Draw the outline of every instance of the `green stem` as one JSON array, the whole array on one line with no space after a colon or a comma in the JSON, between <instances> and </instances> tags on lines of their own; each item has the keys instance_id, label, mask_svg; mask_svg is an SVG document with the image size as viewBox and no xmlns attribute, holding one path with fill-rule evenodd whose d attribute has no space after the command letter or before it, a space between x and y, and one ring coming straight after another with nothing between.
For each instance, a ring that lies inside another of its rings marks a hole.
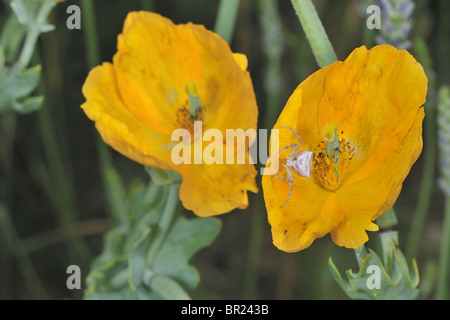
<instances>
[{"instance_id":1,"label":"green stem","mask_svg":"<svg viewBox=\"0 0 450 320\"><path fill-rule=\"evenodd\" d=\"M257 282L259 274L260 259L262 246L261 246L264 228L264 214L266 211L263 198L262 196L257 196L257 198L252 209L251 225L249 246L244 284L243 299L257 299Z\"/></svg>"},{"instance_id":2,"label":"green stem","mask_svg":"<svg viewBox=\"0 0 450 320\"><path fill-rule=\"evenodd\" d=\"M437 289L436 298L440 300L446 300L448 297L449 284L450 262L450 198L448 195L445 200L445 206L443 228L441 247L440 251L439 272L437 279Z\"/></svg>"},{"instance_id":3,"label":"green stem","mask_svg":"<svg viewBox=\"0 0 450 320\"><path fill-rule=\"evenodd\" d=\"M384 264L387 269L390 270L394 260L394 246L398 245L398 232L396 229L398 222L394 209L391 209L380 216L376 221L376 222L380 229L378 233L381 243Z\"/></svg>"},{"instance_id":4,"label":"green stem","mask_svg":"<svg viewBox=\"0 0 450 320\"><path fill-rule=\"evenodd\" d=\"M422 232L428 211L429 206L435 181L434 177L436 157L436 142L434 110L430 108L427 112L424 122L425 139L424 148L424 166L421 181L417 205L410 230L408 236L405 250L407 257L412 258L416 256L419 248L419 244L422 237Z\"/></svg>"},{"instance_id":5,"label":"green stem","mask_svg":"<svg viewBox=\"0 0 450 320\"><path fill-rule=\"evenodd\" d=\"M448 58L448 55L450 51L450 45L449 41L444 40L442 41L438 41L437 46L438 53L439 73L438 77L439 79L439 83L448 83L450 80L450 76L448 70L450 70L450 62ZM438 3L438 8L439 16L437 20L438 22L438 39L448 39L448 35L450 31L450 22L448 18L448 13L450 9L450 2L447 0L440 0Z\"/></svg>"},{"instance_id":6,"label":"green stem","mask_svg":"<svg viewBox=\"0 0 450 320\"><path fill-rule=\"evenodd\" d=\"M362 262L368 255L366 251L365 245L363 245L359 247L355 249L354 248L354 253L358 264L359 270L361 267Z\"/></svg>"},{"instance_id":7,"label":"green stem","mask_svg":"<svg viewBox=\"0 0 450 320\"><path fill-rule=\"evenodd\" d=\"M374 29L369 29L365 24L366 23L364 19L363 18L364 22L364 26L363 24L362 30L363 28L362 38L363 38L362 40L365 46L369 48L373 47L375 35Z\"/></svg>"},{"instance_id":8,"label":"green stem","mask_svg":"<svg viewBox=\"0 0 450 320\"><path fill-rule=\"evenodd\" d=\"M84 38L86 50L86 56L87 60L88 68L91 69L100 64L99 44L98 39L96 23L95 16L95 11L94 2L91 0L81 0L82 9L82 13L84 20ZM107 169L111 167L111 158L109 150L98 136L97 145L100 159L100 163L104 174Z\"/></svg>"},{"instance_id":9,"label":"green stem","mask_svg":"<svg viewBox=\"0 0 450 320\"><path fill-rule=\"evenodd\" d=\"M68 180L63 167L58 144L56 132L48 104L43 104L41 111L38 114L39 128L46 158L51 175L50 179L51 183L48 190L48 195L58 213L58 216L62 218L62 222L67 228L73 240L72 244L78 258L83 266L87 266L91 258L91 253L88 246L82 237L76 225L77 221L77 211L75 206L74 193L73 189ZM45 96L45 91L44 84L41 82L39 89Z\"/></svg>"},{"instance_id":10,"label":"green stem","mask_svg":"<svg viewBox=\"0 0 450 320\"><path fill-rule=\"evenodd\" d=\"M267 61L264 83L267 101L264 117L263 127L267 129L272 128L279 114L282 87L281 62L281 58L284 42L281 23L276 0L258 0L259 17L262 35L264 38L264 44L263 48ZM244 291L243 295L244 299L257 299L257 283L259 272L262 239L265 225L264 220L266 211L262 194L256 196L254 206L251 208L252 214L249 249L244 284ZM261 189L260 183L259 188Z\"/></svg>"},{"instance_id":11,"label":"green stem","mask_svg":"<svg viewBox=\"0 0 450 320\"><path fill-rule=\"evenodd\" d=\"M259 0L260 22L261 30L263 38L263 48L267 61L267 65L264 78L264 85L267 99L266 110L264 118L264 128L268 129L273 127L279 114L283 85L281 66L282 55L284 47L284 41L281 18L278 9L278 2L275 0Z\"/></svg>"},{"instance_id":12,"label":"green stem","mask_svg":"<svg viewBox=\"0 0 450 320\"><path fill-rule=\"evenodd\" d=\"M387 270L391 270L392 267L394 262L394 252L395 248L398 244L398 231L394 230L390 230L386 231L381 231L379 232L379 236L381 244L384 266L385 266Z\"/></svg>"},{"instance_id":13,"label":"green stem","mask_svg":"<svg viewBox=\"0 0 450 320\"><path fill-rule=\"evenodd\" d=\"M304 31L320 68L327 66L337 61L337 57L315 8L311 0L291 0L292 3L302 25Z\"/></svg>"},{"instance_id":14,"label":"green stem","mask_svg":"<svg viewBox=\"0 0 450 320\"><path fill-rule=\"evenodd\" d=\"M89 70L100 64L99 44L96 25L94 1L90 0L81 0L81 6L84 23L84 38L86 50L86 54ZM113 170L111 155L108 146L104 143L98 134L96 137L96 145L99 157L99 164L101 169L104 188L106 192L108 201L109 210L112 211L114 195L114 191L108 181L108 173Z\"/></svg>"},{"instance_id":15,"label":"green stem","mask_svg":"<svg viewBox=\"0 0 450 320\"><path fill-rule=\"evenodd\" d=\"M153 0L140 0L140 6L144 11L148 11L152 12L155 11L155 4Z\"/></svg>"},{"instance_id":16,"label":"green stem","mask_svg":"<svg viewBox=\"0 0 450 320\"><path fill-rule=\"evenodd\" d=\"M160 201L162 186L155 183L153 182L155 181L150 181L144 196L143 198L145 202L151 204L152 206L156 204L159 200Z\"/></svg>"},{"instance_id":17,"label":"green stem","mask_svg":"<svg viewBox=\"0 0 450 320\"><path fill-rule=\"evenodd\" d=\"M378 218L377 217L376 223L379 227L381 229L391 229L396 227L398 223L398 222L394 209L390 209L392 210L387 211L384 213Z\"/></svg>"},{"instance_id":18,"label":"green stem","mask_svg":"<svg viewBox=\"0 0 450 320\"><path fill-rule=\"evenodd\" d=\"M5 55L5 60L7 64L12 64L17 57L18 51L23 48L22 45L26 36L26 30L25 26L18 21L17 17L14 13L10 13L7 21L2 26L0 37L0 46L3 51Z\"/></svg>"},{"instance_id":19,"label":"green stem","mask_svg":"<svg viewBox=\"0 0 450 320\"><path fill-rule=\"evenodd\" d=\"M147 263L150 267L152 265L169 231L173 221L175 214L177 208L179 203L179 192L180 184L174 184L170 185L165 207L159 222L155 237L152 242L149 251L148 249Z\"/></svg>"},{"instance_id":20,"label":"green stem","mask_svg":"<svg viewBox=\"0 0 450 320\"><path fill-rule=\"evenodd\" d=\"M82 236L80 231L77 226L78 214L75 202L75 192L63 164L58 141L58 136L52 116L52 112L50 107L52 98L48 93L46 81L41 81L37 89L38 93L46 98L47 103L44 102L40 111L37 115L38 117L39 130L46 159L46 166L49 172L46 189L49 198L61 222L67 229L67 231L71 238L71 251L81 266L87 267L92 259L92 253L88 245ZM36 64L43 60L42 59L39 51L37 50L32 58L31 63ZM38 21L45 21L46 17L46 9L43 14L38 16ZM54 5L54 1L46 1L42 6L50 2ZM52 73L50 68L42 71ZM36 167L31 169L38 170Z\"/></svg>"},{"instance_id":21,"label":"green stem","mask_svg":"<svg viewBox=\"0 0 450 320\"><path fill-rule=\"evenodd\" d=\"M35 28L28 27L27 33L22 51L18 61L19 65L20 63L23 67L27 67L33 55L35 49L36 43L40 34L40 32ZM36 18L36 23L41 24L45 23L48 16L51 11L56 4L56 2L47 0L49 1L43 1Z\"/></svg>"},{"instance_id":22,"label":"green stem","mask_svg":"<svg viewBox=\"0 0 450 320\"><path fill-rule=\"evenodd\" d=\"M13 166L15 157L14 149L14 145L16 133L17 119L17 113L13 112L7 112L2 114L0 118L0 172L2 175L2 182L0 185L0 196L7 207L11 207L13 198L14 174Z\"/></svg>"},{"instance_id":23,"label":"green stem","mask_svg":"<svg viewBox=\"0 0 450 320\"><path fill-rule=\"evenodd\" d=\"M95 15L95 11L94 2L91 0L81 0L82 15L84 22L83 31L86 51L86 55L88 64L88 68L91 69L98 65L100 62L99 45L97 33L97 29Z\"/></svg>"},{"instance_id":24,"label":"green stem","mask_svg":"<svg viewBox=\"0 0 450 320\"><path fill-rule=\"evenodd\" d=\"M424 224L427 215L430 202L435 181L434 175L436 164L436 151L437 147L436 126L436 97L435 80L436 76L432 66L432 60L426 44L422 38L418 38L414 43L414 51L418 59L423 65L429 81L427 100L425 107L426 116L424 120L424 150L423 154L424 160L424 164L419 193L418 200L411 227L407 239L405 252L408 258L413 258L417 254Z\"/></svg>"},{"instance_id":25,"label":"green stem","mask_svg":"<svg viewBox=\"0 0 450 320\"><path fill-rule=\"evenodd\" d=\"M237 16L240 0L221 0L219 5L218 12L214 29L216 33L222 37L226 41L230 44L231 38L232 39L235 27L235 23Z\"/></svg>"}]
</instances>

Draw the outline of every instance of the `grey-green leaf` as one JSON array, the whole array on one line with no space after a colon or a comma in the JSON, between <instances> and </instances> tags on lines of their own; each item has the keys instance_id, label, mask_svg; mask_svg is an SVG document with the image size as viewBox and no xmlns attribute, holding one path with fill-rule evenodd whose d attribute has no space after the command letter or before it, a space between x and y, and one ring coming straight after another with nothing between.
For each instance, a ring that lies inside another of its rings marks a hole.
<instances>
[{"instance_id":1,"label":"grey-green leaf","mask_svg":"<svg viewBox=\"0 0 450 320\"><path fill-rule=\"evenodd\" d=\"M189 220L181 215L171 229L164 244L156 257L153 268L156 273L165 275L177 280L188 289L193 289L198 285L199 277L197 270L193 267L189 265L189 260L201 249L210 245L215 239L219 233L221 228L221 221L216 218L195 218Z\"/></svg>"}]
</instances>

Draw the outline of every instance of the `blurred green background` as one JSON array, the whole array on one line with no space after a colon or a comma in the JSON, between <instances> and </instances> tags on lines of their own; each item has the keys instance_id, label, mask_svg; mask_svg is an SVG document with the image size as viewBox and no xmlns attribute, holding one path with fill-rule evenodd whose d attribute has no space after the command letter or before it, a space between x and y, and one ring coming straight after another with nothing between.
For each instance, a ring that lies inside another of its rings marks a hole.
<instances>
[{"instance_id":1,"label":"blurred green background","mask_svg":"<svg viewBox=\"0 0 450 320\"><path fill-rule=\"evenodd\" d=\"M70 0L57 5L49 18L57 29L40 37L34 64L41 63L43 68L41 92L45 93L45 102L42 110L26 115L7 113L0 115L0 200L9 210L12 225L3 224L0 234L0 299L81 299L83 290L68 290L66 286L66 268L71 264L80 265L83 278L89 273L89 260L101 252L104 234L110 227L96 144L97 132L80 107L84 100L81 89L89 71L85 48L83 14L81 30L67 30L67 7L72 4L80 5L80 1ZM353 251L335 246L329 236L315 241L311 247L299 253L289 254L279 251L273 245L260 190L258 195L250 194L250 207L245 210L237 210L219 217L223 224L221 233L211 247L201 250L192 262L200 271L201 283L192 296L201 299L346 299L345 295L331 277L327 264L330 255L341 270L357 267ZM299 83L318 68L291 3L287 0L276 1L282 28L282 37L277 37L281 51L280 60L273 62L268 56L261 20L261 7L256 0L241 0L234 36L230 45L233 51L246 54L260 112L259 126L270 128L290 95ZM213 30L219 1L203 0L166 0L144 1L94 0L101 61L111 61L116 49L116 40L128 12L143 9L155 11L177 23L195 22ZM343 61L354 48L362 45L373 46L373 32L367 32L364 2L355 0L316 0L315 4L339 59ZM450 2L446 0L417 0L411 39L423 38L429 46L438 83L450 83L449 50L450 20ZM439 255L443 206L443 194L434 184L431 200L417 253L423 300L432 297L434 269ZM399 218L400 247L404 247L417 203L423 168L424 152L407 178L395 207ZM113 151L113 163L127 186L135 180L148 181L148 176L141 166ZM86 259L79 258L67 225L75 225L83 236L89 252ZM9 8L0 1L0 29L9 15ZM265 89L278 82L279 91L272 95ZM269 64L277 70L265 83ZM376 237L371 233L369 246L377 247ZM66 219L68 215L76 218L75 224Z\"/></svg>"}]
</instances>

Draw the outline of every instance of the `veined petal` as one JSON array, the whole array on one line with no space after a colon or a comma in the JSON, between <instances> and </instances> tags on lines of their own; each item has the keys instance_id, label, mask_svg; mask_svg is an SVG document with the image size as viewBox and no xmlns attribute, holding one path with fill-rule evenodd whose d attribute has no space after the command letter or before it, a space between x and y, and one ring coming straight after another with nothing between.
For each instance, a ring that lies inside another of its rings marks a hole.
<instances>
[{"instance_id":1,"label":"veined petal","mask_svg":"<svg viewBox=\"0 0 450 320\"><path fill-rule=\"evenodd\" d=\"M119 93L116 81L116 75L113 67L109 62L92 69L83 87L83 93L87 100L82 106L83 109L89 118L95 122L97 129L106 143L125 156L147 166L156 167L162 169L170 169L168 162L170 159L170 151L163 146L171 142L166 137L153 131L133 115L129 111L124 104Z\"/></svg>"},{"instance_id":2,"label":"veined petal","mask_svg":"<svg viewBox=\"0 0 450 320\"><path fill-rule=\"evenodd\" d=\"M118 38L118 51L113 59L118 81L119 90L127 107L134 115L155 130L170 135L174 127L178 127L176 118L178 109L188 103L188 96L185 90L185 84L193 78L199 88L203 88L203 77L201 71L201 58L199 45L190 29L175 25L172 21L155 13L145 12L131 12L126 18L122 34Z\"/></svg>"},{"instance_id":3,"label":"veined petal","mask_svg":"<svg viewBox=\"0 0 450 320\"><path fill-rule=\"evenodd\" d=\"M297 179L289 200L286 205L282 207L288 196L290 186L276 175L264 175L262 179L262 183L269 222L271 226L273 242L276 247L286 252L295 252L309 247L315 239L322 237L333 230L342 220L342 213L337 210L337 198L335 194L325 190L311 180L306 178ZM285 173L280 170L280 174Z\"/></svg>"},{"instance_id":4,"label":"veined petal","mask_svg":"<svg viewBox=\"0 0 450 320\"><path fill-rule=\"evenodd\" d=\"M337 62L328 69L321 69L326 73L325 80L321 85L323 89L323 94L320 102L317 106L319 114L318 127L322 128L329 123L338 124L341 136L351 143L355 149L355 154L346 174L346 179L353 181L361 180L375 173L391 160L412 126L417 115L417 111L425 103L427 88L427 79L421 65L405 50L398 50L388 45L383 45L367 50L364 46L353 51L351 55L343 62ZM304 95L316 94L305 90Z\"/></svg>"},{"instance_id":5,"label":"veined petal","mask_svg":"<svg viewBox=\"0 0 450 320\"><path fill-rule=\"evenodd\" d=\"M199 216L207 216L216 215L231 211L236 208L243 209L247 208L248 204L248 198L247 191L258 192L255 180L256 172L254 165L248 164L239 164L231 165L213 164L209 165L205 164L181 165L177 170L183 177L183 182L180 189L180 198L185 208L193 211Z\"/></svg>"},{"instance_id":6,"label":"veined petal","mask_svg":"<svg viewBox=\"0 0 450 320\"><path fill-rule=\"evenodd\" d=\"M247 57L243 54L238 53L234 53L233 56L237 64L241 67L242 71L246 71L248 66L248 61Z\"/></svg>"},{"instance_id":7,"label":"veined petal","mask_svg":"<svg viewBox=\"0 0 450 320\"><path fill-rule=\"evenodd\" d=\"M123 32L119 37L119 49L114 58L114 63L117 73L120 92L129 110L149 126L160 132L170 135L169 129L180 126L176 111L188 105L188 96L184 89L187 82L193 79L197 85L204 113L203 126L221 129L247 128L256 128L257 108L251 80L246 68L247 62L246 56L232 53L227 43L217 35L201 26L192 23L176 25L168 19L150 12L132 12L127 17ZM240 116L234 116L238 111Z\"/></svg>"},{"instance_id":8,"label":"veined petal","mask_svg":"<svg viewBox=\"0 0 450 320\"><path fill-rule=\"evenodd\" d=\"M199 150L194 146L208 129L214 129L226 139L220 143L227 145L230 139L243 140L247 136L252 143L256 135L258 112L251 79L246 69L248 63L245 55L232 53L226 41L202 26L192 24L176 25L160 15L148 12L133 12L127 16L122 33L118 38L118 51L112 63L93 69L88 78L83 91L88 101L82 106L87 115L94 121L105 142L126 156L142 164L167 170L174 170L181 174L183 179L180 190L180 196L184 204L198 215L205 216L224 213L236 208L245 208L248 204L247 191L257 192L255 181L256 170L252 164L243 165L225 164L193 164L192 156L196 157L205 150L205 146ZM241 145L227 151L232 155L243 149L248 156L248 145ZM172 159L172 149L180 143L178 150L177 160ZM235 135L229 138L227 129L239 129ZM173 133L181 141L171 141ZM184 153L185 147L192 152L188 155ZM197 122L202 129L200 133L196 129ZM184 162L185 155L191 161ZM189 94L186 88L192 88Z\"/></svg>"},{"instance_id":9,"label":"veined petal","mask_svg":"<svg viewBox=\"0 0 450 320\"><path fill-rule=\"evenodd\" d=\"M333 241L338 245L353 248L357 248L367 241L368 237L365 230L375 231L379 228L372 222L381 215L392 208L402 188L402 184L409 172L411 168L421 153L423 144L422 139L422 123L424 116L423 107L418 112L417 116L411 129L401 144L397 152L388 164L387 164L378 172L366 178L355 183L345 184L338 190L339 204L340 209L345 213L345 217L342 223L335 228L331 233ZM352 202L347 200L352 198Z\"/></svg>"},{"instance_id":10,"label":"veined petal","mask_svg":"<svg viewBox=\"0 0 450 320\"><path fill-rule=\"evenodd\" d=\"M273 159L272 163L278 164L281 169L277 174L263 177L263 187L274 243L283 251L297 251L309 246L314 239L330 233L336 244L356 249L369 239L366 232L379 230L374 220L393 206L400 192L403 182L422 149L422 122L424 115L422 106L425 101L427 86L427 79L420 64L405 50L400 51L391 46L378 46L370 50L363 47L357 49L343 62L337 62L316 72L300 84L289 99L274 128L280 130L280 148L279 159ZM314 152L313 167L310 179L306 175L300 176L295 169L302 151Z\"/></svg>"}]
</instances>

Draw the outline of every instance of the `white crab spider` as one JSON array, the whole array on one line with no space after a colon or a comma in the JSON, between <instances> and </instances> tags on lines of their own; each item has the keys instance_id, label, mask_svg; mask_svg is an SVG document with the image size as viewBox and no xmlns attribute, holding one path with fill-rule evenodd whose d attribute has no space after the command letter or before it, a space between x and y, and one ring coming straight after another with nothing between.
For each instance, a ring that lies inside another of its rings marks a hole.
<instances>
[{"instance_id":1,"label":"white crab spider","mask_svg":"<svg viewBox=\"0 0 450 320\"><path fill-rule=\"evenodd\" d=\"M295 129L285 126L281 126L281 128L285 128L293 131L296 135L298 143L289 145L281 149L269 158L269 160L283 151L290 148L293 148L289 155L286 159L286 164L282 164L286 168L287 178L282 176L271 167L269 167L277 176L289 183L289 191L287 199L281 207L285 206L290 199L293 187L294 176L291 170L292 169L300 176L306 177L310 178L311 168L312 164L313 152L309 151L298 151L302 143L302 141L298 133Z\"/></svg>"}]
</instances>

